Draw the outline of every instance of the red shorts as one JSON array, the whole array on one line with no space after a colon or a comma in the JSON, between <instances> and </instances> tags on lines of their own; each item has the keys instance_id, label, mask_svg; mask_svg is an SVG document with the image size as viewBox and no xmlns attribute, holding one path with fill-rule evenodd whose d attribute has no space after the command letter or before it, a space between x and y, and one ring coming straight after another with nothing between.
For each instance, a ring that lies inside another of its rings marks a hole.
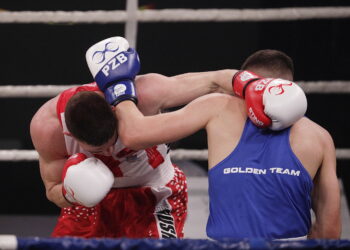
<instances>
[{"instance_id":1,"label":"red shorts","mask_svg":"<svg viewBox=\"0 0 350 250\"><path fill-rule=\"evenodd\" d=\"M172 180L166 186L158 187L113 188L99 204L94 207L90 208L82 206L74 206L66 208L62 208L57 224L52 234L53 237L72 236L88 238L94 237L105 237L118 238L122 237L131 238L183 238L183 232L184 224L187 214L187 202L188 200L186 178L184 174L178 167L174 166L175 170L175 174Z\"/></svg>"}]
</instances>

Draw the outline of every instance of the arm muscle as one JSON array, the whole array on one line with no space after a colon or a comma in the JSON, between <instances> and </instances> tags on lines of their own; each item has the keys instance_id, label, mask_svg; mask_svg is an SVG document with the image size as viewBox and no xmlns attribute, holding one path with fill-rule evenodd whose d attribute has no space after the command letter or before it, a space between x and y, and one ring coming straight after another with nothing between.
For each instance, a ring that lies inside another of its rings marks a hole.
<instances>
[{"instance_id":1,"label":"arm muscle","mask_svg":"<svg viewBox=\"0 0 350 250\"><path fill-rule=\"evenodd\" d=\"M140 102L138 106L143 113L147 115L150 114L156 114L159 110L184 105L188 103L196 98L209 93L218 92L233 94L232 89L232 78L236 70L220 70L218 71L212 71L196 73L188 73L170 77L157 74L150 74L139 76L136 80L136 84L139 100Z\"/></svg>"},{"instance_id":2,"label":"arm muscle","mask_svg":"<svg viewBox=\"0 0 350 250\"><path fill-rule=\"evenodd\" d=\"M62 131L58 119L54 112L55 102L53 98L52 100L42 106L32 119L30 126L30 131L33 144L39 155L39 164L41 177L45 186L47 198L60 207L64 207L70 205L64 198L62 194L61 173L67 157Z\"/></svg>"},{"instance_id":3,"label":"arm muscle","mask_svg":"<svg viewBox=\"0 0 350 250\"><path fill-rule=\"evenodd\" d=\"M341 229L340 214L340 196L339 185L336 173L336 158L334 145L329 133L326 133L324 144L324 156L322 164L317 174L314 179L314 188L312 198L313 209L315 213L316 220L311 231L310 238L339 238Z\"/></svg>"}]
</instances>

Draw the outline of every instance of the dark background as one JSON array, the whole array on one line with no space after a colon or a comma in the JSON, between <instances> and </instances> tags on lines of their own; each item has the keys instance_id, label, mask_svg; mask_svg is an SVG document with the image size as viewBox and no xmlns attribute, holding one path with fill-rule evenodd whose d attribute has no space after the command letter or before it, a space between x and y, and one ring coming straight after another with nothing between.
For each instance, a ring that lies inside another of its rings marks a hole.
<instances>
[{"instance_id":1,"label":"dark background","mask_svg":"<svg viewBox=\"0 0 350 250\"><path fill-rule=\"evenodd\" d=\"M228 68L239 68L246 57L255 51L261 49L281 49L295 60L295 81L334 80L350 80L350 39L349 35L350 19L341 19L270 22L258 22L142 23L138 24L137 47L142 63L141 74L153 72L169 75L173 75L187 72L204 71ZM124 35L124 24L0 24L0 67L0 84L5 85L50 84L65 85L91 82L92 78L85 62L85 52L92 44L111 36ZM46 200L44 188L41 181L37 162L0 162L1 171L0 194L2 201L0 208L0 214L57 214L59 209ZM29 133L29 125L31 118L38 108L49 99L43 98L0 98L1 125L0 136L0 149L33 149ZM349 115L349 94L309 94L307 116L328 130L332 134L336 148L350 148ZM349 1L267 1L230 1L218 0L214 1L170 0L148 1L139 1L140 8L264 8L318 6L343 6L350 5ZM28 10L108 10L125 9L125 1L20 1L1 1L0 8L13 11ZM201 132L174 144L175 148L203 149L207 147L205 133ZM349 161L338 159L338 174L343 180L346 192L350 194L350 187L348 180L350 173ZM199 162L204 169L207 162Z\"/></svg>"}]
</instances>

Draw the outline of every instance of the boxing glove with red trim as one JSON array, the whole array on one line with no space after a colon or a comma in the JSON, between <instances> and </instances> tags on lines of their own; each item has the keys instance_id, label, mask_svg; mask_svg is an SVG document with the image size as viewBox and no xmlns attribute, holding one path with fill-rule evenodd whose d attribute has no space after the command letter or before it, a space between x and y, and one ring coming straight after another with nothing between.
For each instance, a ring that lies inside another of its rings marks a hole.
<instances>
[{"instance_id":1,"label":"boxing glove with red trim","mask_svg":"<svg viewBox=\"0 0 350 250\"><path fill-rule=\"evenodd\" d=\"M235 95L245 99L249 118L256 126L264 128L269 128L273 130L281 130L290 126L304 116L307 108L307 100L304 92L296 83L287 80L270 78L263 78L249 71L238 71L233 78L232 84Z\"/></svg>"},{"instance_id":2,"label":"boxing glove with red trim","mask_svg":"<svg viewBox=\"0 0 350 250\"><path fill-rule=\"evenodd\" d=\"M63 194L67 201L73 205L82 205L88 207L92 207L98 204L107 194L112 187L114 182L114 175L106 165L100 160L94 157L88 157L82 153L78 153L71 156L66 162L62 174L62 183L63 181L62 190Z\"/></svg>"}]
</instances>

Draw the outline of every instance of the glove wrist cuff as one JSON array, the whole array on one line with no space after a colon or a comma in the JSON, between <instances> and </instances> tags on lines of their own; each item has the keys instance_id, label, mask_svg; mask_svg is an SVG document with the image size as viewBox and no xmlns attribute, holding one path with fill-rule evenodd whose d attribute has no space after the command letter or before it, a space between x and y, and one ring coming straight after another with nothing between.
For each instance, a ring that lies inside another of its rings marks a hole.
<instances>
[{"instance_id":1,"label":"glove wrist cuff","mask_svg":"<svg viewBox=\"0 0 350 250\"><path fill-rule=\"evenodd\" d=\"M241 70L235 73L232 80L232 86L234 94L244 99L245 97L245 91L249 84L255 81L260 79L261 78L257 75L249 71L245 71Z\"/></svg>"},{"instance_id":2,"label":"glove wrist cuff","mask_svg":"<svg viewBox=\"0 0 350 250\"><path fill-rule=\"evenodd\" d=\"M62 194L66 202L70 204L71 206L75 206L79 205L78 203L71 200L67 196L69 196L69 194L67 195L67 193L62 183Z\"/></svg>"},{"instance_id":3,"label":"glove wrist cuff","mask_svg":"<svg viewBox=\"0 0 350 250\"><path fill-rule=\"evenodd\" d=\"M136 106L138 102L138 101L136 97L130 96L125 96L125 97L117 99L118 100L114 100L116 101L110 104L113 106L116 106L122 102L125 101L131 101L135 103Z\"/></svg>"},{"instance_id":4,"label":"glove wrist cuff","mask_svg":"<svg viewBox=\"0 0 350 250\"><path fill-rule=\"evenodd\" d=\"M131 80L123 80L112 84L112 85L107 88L104 92L105 98L108 103L114 106L115 106L119 103L126 100L130 100L136 103L137 105L137 97L136 92L133 81Z\"/></svg>"}]
</instances>

